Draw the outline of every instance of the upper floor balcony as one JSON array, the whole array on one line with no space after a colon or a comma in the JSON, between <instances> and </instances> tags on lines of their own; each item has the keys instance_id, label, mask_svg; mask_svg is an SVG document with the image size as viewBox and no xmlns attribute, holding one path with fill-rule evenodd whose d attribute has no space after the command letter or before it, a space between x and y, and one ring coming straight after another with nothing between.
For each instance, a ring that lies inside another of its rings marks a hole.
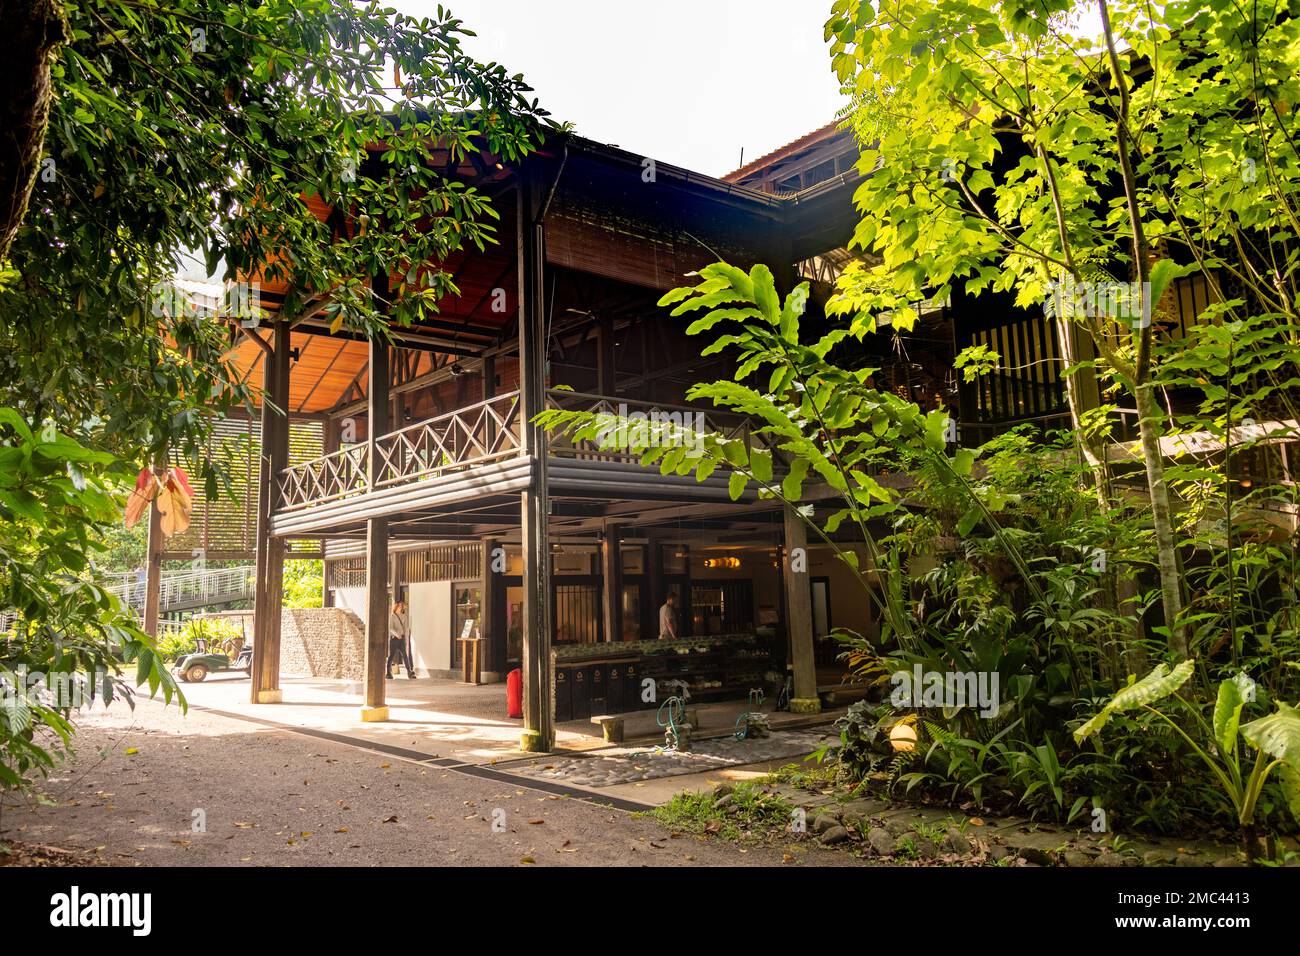
<instances>
[{"instance_id":1,"label":"upper floor balcony","mask_svg":"<svg viewBox=\"0 0 1300 956\"><path fill-rule=\"evenodd\" d=\"M276 534L325 530L365 518L379 517L523 491L536 481L535 457L529 455L520 393L516 389L374 437L374 472L368 440L285 468L276 476L273 530ZM612 448L556 430L542 435L549 492L559 496L729 502L727 475L720 473L698 481L694 475L660 474L658 468L643 466L635 446L643 422L669 422L688 442L693 434L711 433L765 445L745 418L703 408L597 395L555 388L546 391L545 408L610 415L629 435Z\"/></svg>"}]
</instances>

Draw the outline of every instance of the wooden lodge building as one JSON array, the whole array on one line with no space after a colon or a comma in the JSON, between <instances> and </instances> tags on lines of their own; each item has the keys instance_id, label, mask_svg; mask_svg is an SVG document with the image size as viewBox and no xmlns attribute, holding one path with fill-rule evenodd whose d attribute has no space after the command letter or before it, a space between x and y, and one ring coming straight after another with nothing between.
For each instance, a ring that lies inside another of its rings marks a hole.
<instances>
[{"instance_id":1,"label":"wooden lodge building","mask_svg":"<svg viewBox=\"0 0 1300 956\"><path fill-rule=\"evenodd\" d=\"M574 136L556 136L522 163L497 169L491 156L460 171L491 191L502 222L498 244L447 261L461 295L443 302L437 319L393 331L394 347L330 331L321 312L282 317L275 309L285 290L263 285L262 304L272 316L231 355L246 376L259 376L276 409L258 424L228 418L220 428L249 435L244 501L197 502L190 538L168 543L168 556L255 557L257 565L252 700L280 700L280 606L285 556L324 558L326 603L350 607L367 623L364 719L384 720L388 614L395 598L408 602L416 669L426 676L454 677L474 653L488 682L522 668L525 750L552 749L555 721L642 707L637 690L645 677L683 681L694 699L745 695L761 685L771 697L792 674L792 710L817 710L819 684L840 682L832 626L875 634L872 604L828 550L808 546L802 525L772 501L730 500L725 474L698 481L641 467L633 454L606 452L543 432L531 419L549 406L634 413L703 411L707 427L735 432L747 423L709 409L686 409L686 389L732 372L655 303L665 291L690 282L685 274L721 258L736 265L769 264L783 293L803 278L811 279L810 323L851 255L857 151L851 134L831 124L720 179L657 162L650 177L644 157ZM965 441L978 442L1014 421L1066 422L1056 331L1044 318L1008 310L963 316L946 303L925 311L902 353L883 340L866 362L881 367L886 386L929 407L951 407ZM965 386L951 370L954 354L974 342L988 342L1017 370ZM658 642L658 608L674 593L682 642ZM807 573L791 574L788 558L793 548L807 548Z\"/></svg>"}]
</instances>

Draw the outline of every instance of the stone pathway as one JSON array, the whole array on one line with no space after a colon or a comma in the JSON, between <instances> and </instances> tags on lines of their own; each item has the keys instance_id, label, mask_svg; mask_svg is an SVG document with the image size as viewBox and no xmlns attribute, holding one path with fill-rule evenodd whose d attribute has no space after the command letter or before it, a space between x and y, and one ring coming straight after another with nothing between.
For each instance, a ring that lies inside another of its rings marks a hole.
<instances>
[{"instance_id":1,"label":"stone pathway","mask_svg":"<svg viewBox=\"0 0 1300 956\"><path fill-rule=\"evenodd\" d=\"M511 765L510 772L542 779L558 780L580 786L600 788L678 775L706 772L714 769L803 756L816 750L832 737L824 730L800 730L796 731L775 731L767 738L740 741L732 737L695 740L690 752L674 752L641 748L623 748L601 751L599 755L572 757L523 765Z\"/></svg>"}]
</instances>

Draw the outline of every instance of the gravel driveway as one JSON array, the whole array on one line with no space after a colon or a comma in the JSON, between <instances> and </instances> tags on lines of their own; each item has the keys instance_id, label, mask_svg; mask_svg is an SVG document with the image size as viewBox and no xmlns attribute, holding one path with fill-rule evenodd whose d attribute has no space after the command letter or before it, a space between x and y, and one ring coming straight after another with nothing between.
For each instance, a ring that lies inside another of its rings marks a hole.
<instances>
[{"instance_id":1,"label":"gravel driveway","mask_svg":"<svg viewBox=\"0 0 1300 956\"><path fill-rule=\"evenodd\" d=\"M529 788L526 780L491 780L193 709L187 716L145 700L132 712L120 705L82 720L77 757L45 782L44 793L55 805L5 806L0 831L6 839L89 849L110 865L353 865L542 865L846 865L855 862L849 856L796 843L788 847L744 847L689 835L673 835L653 819Z\"/></svg>"}]
</instances>

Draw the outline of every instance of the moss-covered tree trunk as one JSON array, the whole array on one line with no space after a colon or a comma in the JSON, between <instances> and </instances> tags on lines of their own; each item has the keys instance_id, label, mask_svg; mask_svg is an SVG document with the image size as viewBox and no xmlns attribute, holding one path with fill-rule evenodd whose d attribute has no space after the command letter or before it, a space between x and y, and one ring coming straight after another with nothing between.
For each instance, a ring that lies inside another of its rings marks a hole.
<instances>
[{"instance_id":1,"label":"moss-covered tree trunk","mask_svg":"<svg viewBox=\"0 0 1300 956\"><path fill-rule=\"evenodd\" d=\"M57 47L65 39L66 30L62 7L56 0L0 0L0 23L7 34L6 53L0 60L0 261L4 260L27 210L28 202L39 168L52 95L50 65Z\"/></svg>"}]
</instances>

